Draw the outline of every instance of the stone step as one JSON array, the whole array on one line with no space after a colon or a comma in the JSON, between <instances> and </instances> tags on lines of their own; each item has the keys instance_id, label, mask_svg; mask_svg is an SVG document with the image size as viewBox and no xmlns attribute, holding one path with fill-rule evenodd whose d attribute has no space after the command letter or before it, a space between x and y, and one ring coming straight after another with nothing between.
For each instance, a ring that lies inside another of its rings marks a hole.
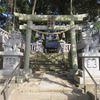
<instances>
[{"instance_id":1,"label":"stone step","mask_svg":"<svg viewBox=\"0 0 100 100\"><path fill-rule=\"evenodd\" d=\"M100 71L95 70L95 74L93 70L89 70L90 74L95 78L98 78L96 77L100 76ZM83 70L78 70L77 75L81 76L82 78L83 74ZM90 77L86 71L85 70L85 75L86 77Z\"/></svg>"},{"instance_id":2,"label":"stone step","mask_svg":"<svg viewBox=\"0 0 100 100\"><path fill-rule=\"evenodd\" d=\"M64 53L47 53L35 52L31 52L31 55L39 55L46 56L44 55L49 56L55 56L58 55L56 56L61 55ZM67 51L66 54L68 54Z\"/></svg>"},{"instance_id":3,"label":"stone step","mask_svg":"<svg viewBox=\"0 0 100 100\"><path fill-rule=\"evenodd\" d=\"M47 69L64 69L66 68L62 67L50 66L50 65L46 67L44 66L39 65L38 67L38 65L35 67L34 68Z\"/></svg>"},{"instance_id":4,"label":"stone step","mask_svg":"<svg viewBox=\"0 0 100 100\"><path fill-rule=\"evenodd\" d=\"M29 94L25 93L20 93L23 94L19 97L15 96L12 96L10 100L68 100L67 98L68 97L60 93L54 93L48 92L50 93L44 92L36 92L34 93L27 93ZM15 94L18 95L20 94ZM54 96L54 94L55 94L55 95ZM25 96L24 97L24 95L25 95ZM18 99L15 99L16 98ZM59 98L60 99L58 99L58 98Z\"/></svg>"},{"instance_id":5,"label":"stone step","mask_svg":"<svg viewBox=\"0 0 100 100\"><path fill-rule=\"evenodd\" d=\"M95 92L93 91L88 91L87 94L89 95L90 99L91 100L95 100ZM100 92L97 91L97 100L100 100Z\"/></svg>"},{"instance_id":6,"label":"stone step","mask_svg":"<svg viewBox=\"0 0 100 100\"><path fill-rule=\"evenodd\" d=\"M30 91L26 92L22 91L19 92L18 90L18 92L10 96L9 100L89 100L89 96L85 94L80 93L80 94L69 93L67 92L68 93L64 92L34 92Z\"/></svg>"},{"instance_id":7,"label":"stone step","mask_svg":"<svg viewBox=\"0 0 100 100\"><path fill-rule=\"evenodd\" d=\"M54 65L50 64L32 64L31 66L35 67L36 68L64 68L64 65L59 65L61 64L57 65L59 64L52 64Z\"/></svg>"},{"instance_id":8,"label":"stone step","mask_svg":"<svg viewBox=\"0 0 100 100\"><path fill-rule=\"evenodd\" d=\"M63 61L62 57L61 59L56 59L52 58L50 59L44 58L46 59L42 58L35 58L37 59L33 58L30 58L30 61L39 61L50 62L59 61L57 62L62 62Z\"/></svg>"},{"instance_id":9,"label":"stone step","mask_svg":"<svg viewBox=\"0 0 100 100\"><path fill-rule=\"evenodd\" d=\"M51 62L33 62L31 63L30 61L30 64L35 65L63 65L63 62L53 62L55 63Z\"/></svg>"},{"instance_id":10,"label":"stone step","mask_svg":"<svg viewBox=\"0 0 100 100\"><path fill-rule=\"evenodd\" d=\"M43 69L33 69L36 71L64 71L64 69L51 69L47 68L49 69L41 68Z\"/></svg>"},{"instance_id":11,"label":"stone step","mask_svg":"<svg viewBox=\"0 0 100 100\"><path fill-rule=\"evenodd\" d=\"M52 62L47 61L49 62L36 61L35 63L35 61L31 61L30 64L35 64L48 65L59 65L60 64L61 65L65 62L56 62L58 61Z\"/></svg>"},{"instance_id":12,"label":"stone step","mask_svg":"<svg viewBox=\"0 0 100 100\"><path fill-rule=\"evenodd\" d=\"M38 61L51 62L56 61L60 62L64 59L50 59L44 58L46 59L42 58L36 58L38 59L33 58L30 58L30 61Z\"/></svg>"},{"instance_id":13,"label":"stone step","mask_svg":"<svg viewBox=\"0 0 100 100\"><path fill-rule=\"evenodd\" d=\"M54 58L59 59L63 58L63 57L62 53L61 55L57 54L58 55L51 55L53 54L47 55L48 54L43 55L37 54L39 55L35 54L34 55L30 55L31 58L38 58L36 57L40 58L44 58L45 59L46 58L51 59L49 58ZM64 54L64 57L68 58L68 54Z\"/></svg>"},{"instance_id":14,"label":"stone step","mask_svg":"<svg viewBox=\"0 0 100 100\"><path fill-rule=\"evenodd\" d=\"M55 62L63 62L63 59L46 59L40 58L41 59L36 58L38 59L32 59L34 58L31 59L30 57L30 62L52 62L50 63Z\"/></svg>"},{"instance_id":15,"label":"stone step","mask_svg":"<svg viewBox=\"0 0 100 100\"><path fill-rule=\"evenodd\" d=\"M83 84L83 77L75 75L74 78L75 81L81 84ZM90 77L86 77L85 80L85 84L94 84L94 83ZM100 78L98 77L99 78L94 78L97 83L100 84Z\"/></svg>"},{"instance_id":16,"label":"stone step","mask_svg":"<svg viewBox=\"0 0 100 100\"><path fill-rule=\"evenodd\" d=\"M47 59L46 58L48 59L53 58L57 59L57 58L61 59L63 56L62 55L58 56L59 55L53 56L49 56L51 55L47 56L46 54L44 55L30 55L30 58L35 58L33 57L38 58L36 57L41 58Z\"/></svg>"},{"instance_id":17,"label":"stone step","mask_svg":"<svg viewBox=\"0 0 100 100\"><path fill-rule=\"evenodd\" d=\"M31 55L31 57L38 57L42 58L40 57L47 58L59 58L64 56L60 55L53 55L55 56L48 55L48 57L45 53L45 55Z\"/></svg>"},{"instance_id":18,"label":"stone step","mask_svg":"<svg viewBox=\"0 0 100 100\"><path fill-rule=\"evenodd\" d=\"M9 76L0 76L0 83L4 83L5 81L8 77Z\"/></svg>"},{"instance_id":19,"label":"stone step","mask_svg":"<svg viewBox=\"0 0 100 100\"><path fill-rule=\"evenodd\" d=\"M43 58L39 59L38 58L36 59L30 59L30 61L34 61L47 62L53 62L57 61L58 62L62 62L64 60L62 59L58 60L60 59L41 59Z\"/></svg>"},{"instance_id":20,"label":"stone step","mask_svg":"<svg viewBox=\"0 0 100 100\"><path fill-rule=\"evenodd\" d=\"M30 87L30 86L29 87L24 87L24 84L23 87L20 87L16 90L16 92L19 91L21 93L21 92L25 92L26 93L26 92L28 93L28 92L33 92L34 93L34 92L66 92L66 93L72 93L73 92L73 89L72 88L66 87L64 89L63 87L59 87L58 89L57 87L53 87L53 88L52 87L45 88L45 87L36 87L36 86L32 86ZM78 93L80 92L80 91ZM34 82L33 82L34 83ZM34 85L34 84L33 84Z\"/></svg>"},{"instance_id":21,"label":"stone step","mask_svg":"<svg viewBox=\"0 0 100 100\"><path fill-rule=\"evenodd\" d=\"M50 54L51 55L43 54L45 55L38 54L34 54L36 55L31 55L31 58L42 58L47 59L45 58L49 59L51 58L55 59L53 58L57 59L61 59L63 56L61 53L60 55L58 54L54 55ZM67 55L66 54L66 56L67 56Z\"/></svg>"},{"instance_id":22,"label":"stone step","mask_svg":"<svg viewBox=\"0 0 100 100\"><path fill-rule=\"evenodd\" d=\"M0 76L0 83L4 83L8 77L9 76ZM15 82L16 78L15 75L12 79L12 82Z\"/></svg>"},{"instance_id":23,"label":"stone step","mask_svg":"<svg viewBox=\"0 0 100 100\"><path fill-rule=\"evenodd\" d=\"M47 65L49 66L45 65L47 66L41 65L34 65L30 67L34 70L42 70L40 71L44 70L48 70L47 71L51 70L60 71L64 71L67 70L63 67L65 66L61 67L56 66L58 67L54 66Z\"/></svg>"},{"instance_id":24,"label":"stone step","mask_svg":"<svg viewBox=\"0 0 100 100\"><path fill-rule=\"evenodd\" d=\"M7 80L5 79L8 79L8 76L0 76L0 84L5 84L3 83ZM25 81L25 77L23 76L19 76L19 83L23 83ZM17 81L17 77L16 76L12 76L14 77L12 78L10 83L16 83Z\"/></svg>"}]
</instances>

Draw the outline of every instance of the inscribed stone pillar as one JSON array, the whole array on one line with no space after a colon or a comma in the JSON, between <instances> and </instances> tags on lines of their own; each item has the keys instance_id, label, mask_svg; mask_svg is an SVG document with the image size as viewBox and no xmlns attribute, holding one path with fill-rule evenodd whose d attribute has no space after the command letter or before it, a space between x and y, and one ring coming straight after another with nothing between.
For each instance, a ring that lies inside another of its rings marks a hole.
<instances>
[{"instance_id":1,"label":"inscribed stone pillar","mask_svg":"<svg viewBox=\"0 0 100 100\"><path fill-rule=\"evenodd\" d=\"M76 43L75 29L74 28L70 31L71 33L71 48L72 62L72 66L75 71L78 69L78 65L77 56ZM74 21L71 21L70 24L72 27L74 25Z\"/></svg>"},{"instance_id":2,"label":"inscribed stone pillar","mask_svg":"<svg viewBox=\"0 0 100 100\"><path fill-rule=\"evenodd\" d=\"M25 51L25 56L24 65L24 69L29 69L29 61L30 53L30 49L31 45L30 47L31 38L31 34L32 30L28 28L27 27L26 38ZM31 22L32 21L28 20L27 25L29 27L31 27Z\"/></svg>"}]
</instances>

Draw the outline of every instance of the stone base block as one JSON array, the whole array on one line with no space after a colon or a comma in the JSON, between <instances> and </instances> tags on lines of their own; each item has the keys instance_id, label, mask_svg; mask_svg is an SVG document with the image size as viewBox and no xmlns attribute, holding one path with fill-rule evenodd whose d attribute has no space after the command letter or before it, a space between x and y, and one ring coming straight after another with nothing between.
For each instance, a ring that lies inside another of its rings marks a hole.
<instances>
[{"instance_id":1,"label":"stone base block","mask_svg":"<svg viewBox=\"0 0 100 100\"><path fill-rule=\"evenodd\" d=\"M1 71L0 69L0 83L4 83L6 79L10 76L13 71L14 70L8 69L10 70L6 69L2 69ZM19 76L19 83L23 83L26 79L25 80L25 76L23 72L26 71L24 69L20 69ZM17 81L17 77L16 77L18 74L18 70L16 70L12 79L12 81ZM30 69L27 71L30 72L32 70Z\"/></svg>"},{"instance_id":2,"label":"stone base block","mask_svg":"<svg viewBox=\"0 0 100 100\"><path fill-rule=\"evenodd\" d=\"M0 76L8 76L12 73L14 69L4 69L0 70ZM23 75L22 76L25 74L31 75L32 74L32 70L30 69L24 70L26 69L20 69L19 75ZM14 74L15 76L18 75L18 70L16 70Z\"/></svg>"},{"instance_id":3,"label":"stone base block","mask_svg":"<svg viewBox=\"0 0 100 100\"><path fill-rule=\"evenodd\" d=\"M100 77L100 71L94 70L96 71L92 70L89 70L89 73L95 78ZM78 70L78 73L77 71L76 75L83 76L83 70ZM86 77L90 77L86 71L85 70L85 75Z\"/></svg>"},{"instance_id":4,"label":"stone base block","mask_svg":"<svg viewBox=\"0 0 100 100\"><path fill-rule=\"evenodd\" d=\"M75 75L74 78L74 80L80 84L83 84L83 77ZM94 83L90 77L86 77L85 80L85 84L94 84ZM94 80L98 83L96 84L100 84L100 77L95 77Z\"/></svg>"},{"instance_id":5,"label":"stone base block","mask_svg":"<svg viewBox=\"0 0 100 100\"><path fill-rule=\"evenodd\" d=\"M0 70L0 76L9 76L13 71L13 69L7 70L9 69L4 69ZM16 70L14 74L15 75L19 74L18 73L18 70Z\"/></svg>"}]
</instances>

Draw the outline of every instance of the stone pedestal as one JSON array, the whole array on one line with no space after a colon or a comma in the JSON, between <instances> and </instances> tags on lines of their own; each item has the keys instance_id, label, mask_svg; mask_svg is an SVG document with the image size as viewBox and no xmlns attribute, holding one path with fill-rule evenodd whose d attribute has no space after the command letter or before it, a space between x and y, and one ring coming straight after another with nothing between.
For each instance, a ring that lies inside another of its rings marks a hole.
<instances>
[{"instance_id":1,"label":"stone pedestal","mask_svg":"<svg viewBox=\"0 0 100 100\"><path fill-rule=\"evenodd\" d=\"M99 60L100 56L100 53L92 53L94 54L90 53L86 54L88 53L82 53L78 55L81 57L82 57L82 66L85 66L92 76L96 81L96 82L100 84L100 64ZM76 81L81 84L83 84L83 70L78 70L75 76L74 77L75 81ZM93 83L90 77L86 71L85 69L85 80L86 84L93 84Z\"/></svg>"},{"instance_id":2,"label":"stone pedestal","mask_svg":"<svg viewBox=\"0 0 100 100\"><path fill-rule=\"evenodd\" d=\"M15 69L18 64L20 64L20 57L23 56L23 53L19 52L0 52L0 55L4 56L3 57L3 68L4 69L0 70L0 75L7 75L12 74L10 73L14 70L12 69Z\"/></svg>"}]
</instances>

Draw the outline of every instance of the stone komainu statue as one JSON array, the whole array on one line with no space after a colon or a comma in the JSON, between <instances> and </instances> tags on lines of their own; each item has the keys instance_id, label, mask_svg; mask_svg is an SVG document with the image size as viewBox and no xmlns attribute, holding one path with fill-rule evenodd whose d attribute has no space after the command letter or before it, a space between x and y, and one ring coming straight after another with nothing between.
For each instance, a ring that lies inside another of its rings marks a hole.
<instances>
[{"instance_id":1,"label":"stone komainu statue","mask_svg":"<svg viewBox=\"0 0 100 100\"><path fill-rule=\"evenodd\" d=\"M93 38L91 34L88 32L82 32L82 41L81 41L84 46L84 53L98 53L100 49L99 38L100 37Z\"/></svg>"},{"instance_id":2,"label":"stone komainu statue","mask_svg":"<svg viewBox=\"0 0 100 100\"><path fill-rule=\"evenodd\" d=\"M7 53L7 51L16 52L20 52L20 49L19 48L21 47L22 39L21 33L17 31L12 31L10 35L9 33L9 37L8 40L6 40L4 44L2 46L5 52L6 51Z\"/></svg>"}]
</instances>

